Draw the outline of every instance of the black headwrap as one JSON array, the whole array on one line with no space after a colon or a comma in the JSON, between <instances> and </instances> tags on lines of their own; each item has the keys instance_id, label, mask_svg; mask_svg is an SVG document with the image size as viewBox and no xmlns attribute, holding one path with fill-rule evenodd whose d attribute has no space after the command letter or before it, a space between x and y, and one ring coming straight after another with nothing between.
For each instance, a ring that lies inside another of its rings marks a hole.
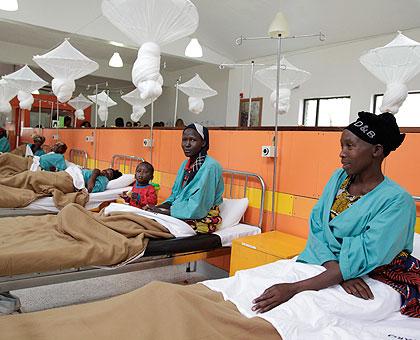
<instances>
[{"instance_id":1,"label":"black headwrap","mask_svg":"<svg viewBox=\"0 0 420 340\"><path fill-rule=\"evenodd\" d=\"M363 111L358 113L359 118L344 129L347 129L361 139L373 145L380 144L383 146L385 156L389 155L390 152L396 150L401 144L405 138L405 134L401 134L395 118L393 114L386 112L379 115Z\"/></svg>"},{"instance_id":2,"label":"black headwrap","mask_svg":"<svg viewBox=\"0 0 420 340\"><path fill-rule=\"evenodd\" d=\"M201 124L193 123L184 128L184 132L187 129L192 129L196 131L206 143L206 145L202 147L198 155L193 164L187 163L187 167L184 170L184 176L182 184L182 188L189 183L190 183L203 164L206 158L209 147L209 133L207 128L200 125Z\"/></svg>"}]
</instances>

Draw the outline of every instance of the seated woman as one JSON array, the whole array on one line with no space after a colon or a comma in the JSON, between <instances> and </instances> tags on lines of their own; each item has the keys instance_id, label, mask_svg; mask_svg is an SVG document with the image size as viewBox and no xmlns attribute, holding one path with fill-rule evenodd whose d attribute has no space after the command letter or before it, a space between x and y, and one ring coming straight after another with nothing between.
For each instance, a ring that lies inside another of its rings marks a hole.
<instances>
[{"instance_id":1,"label":"seated woman","mask_svg":"<svg viewBox=\"0 0 420 340\"><path fill-rule=\"evenodd\" d=\"M25 157L30 156L40 156L45 154L45 152L42 148L42 144L43 145L45 141L45 137L38 135L32 135L33 143L25 144L21 145L12 151L11 153L14 154Z\"/></svg>"},{"instance_id":2,"label":"seated woman","mask_svg":"<svg viewBox=\"0 0 420 340\"><path fill-rule=\"evenodd\" d=\"M219 163L206 154L209 148L209 136L208 129L198 124L194 123L187 126L183 132L181 145L185 155L188 159L183 162L179 169L169 198L161 204L156 206L151 205L147 205L144 209L169 215L186 221L195 230L199 233L213 233L221 223L221 219L218 206L222 203L222 195L224 190L224 186L222 176L222 169Z\"/></svg>"},{"instance_id":3,"label":"seated woman","mask_svg":"<svg viewBox=\"0 0 420 340\"><path fill-rule=\"evenodd\" d=\"M7 134L5 129L1 128L0 129L0 153L10 152L10 144L8 140Z\"/></svg>"},{"instance_id":4,"label":"seated woman","mask_svg":"<svg viewBox=\"0 0 420 340\"><path fill-rule=\"evenodd\" d=\"M94 193L106 191L106 187L110 180L116 179L122 176L122 173L118 170L109 168L102 171L96 168L92 170L86 169L82 169L82 173L85 185L89 193Z\"/></svg>"}]
</instances>

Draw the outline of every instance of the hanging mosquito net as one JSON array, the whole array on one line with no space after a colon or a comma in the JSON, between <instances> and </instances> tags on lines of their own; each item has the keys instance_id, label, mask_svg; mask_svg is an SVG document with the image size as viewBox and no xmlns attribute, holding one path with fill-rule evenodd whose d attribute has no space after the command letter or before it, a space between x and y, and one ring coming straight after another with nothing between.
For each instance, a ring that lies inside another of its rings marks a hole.
<instances>
[{"instance_id":1,"label":"hanging mosquito net","mask_svg":"<svg viewBox=\"0 0 420 340\"><path fill-rule=\"evenodd\" d=\"M138 89L136 89L120 97L122 98L122 99L131 105L132 105L133 109L132 113L130 117L132 121L137 122L139 121L146 111L145 108L148 105L152 103L151 99L145 99L147 100L142 99L140 93Z\"/></svg>"},{"instance_id":2,"label":"hanging mosquito net","mask_svg":"<svg viewBox=\"0 0 420 340\"><path fill-rule=\"evenodd\" d=\"M193 113L198 114L202 112L204 108L204 103L203 99L217 95L217 91L211 88L202 80L197 73L193 78L188 81L184 83L179 85L178 88L184 93L189 96L188 100L189 106L189 110Z\"/></svg>"},{"instance_id":3,"label":"hanging mosquito net","mask_svg":"<svg viewBox=\"0 0 420 340\"><path fill-rule=\"evenodd\" d=\"M18 91L16 88L10 86L10 85L5 79L1 79L0 82L0 114L6 114L11 113L12 109L11 105L10 104L10 100L14 98L17 95Z\"/></svg>"},{"instance_id":4,"label":"hanging mosquito net","mask_svg":"<svg viewBox=\"0 0 420 340\"><path fill-rule=\"evenodd\" d=\"M76 110L75 113L75 118L79 120L84 120L85 118L84 114L84 110L92 105L92 101L88 100L83 94L79 94L78 96L68 101L68 104Z\"/></svg>"},{"instance_id":5,"label":"hanging mosquito net","mask_svg":"<svg viewBox=\"0 0 420 340\"><path fill-rule=\"evenodd\" d=\"M103 121L106 122L108 118L108 108L117 105L117 103L111 99L105 91L103 91L97 95L89 95L88 98L92 101L97 104L99 108L97 113L102 122Z\"/></svg>"}]
</instances>

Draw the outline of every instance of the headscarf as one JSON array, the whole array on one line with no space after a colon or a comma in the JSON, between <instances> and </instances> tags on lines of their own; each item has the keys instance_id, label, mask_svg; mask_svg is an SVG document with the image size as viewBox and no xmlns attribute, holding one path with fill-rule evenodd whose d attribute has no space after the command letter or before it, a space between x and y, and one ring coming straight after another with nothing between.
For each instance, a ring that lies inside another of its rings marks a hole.
<instances>
[{"instance_id":1,"label":"headscarf","mask_svg":"<svg viewBox=\"0 0 420 340\"><path fill-rule=\"evenodd\" d=\"M206 155L208 150L209 150L209 132L207 128L197 123L192 123L185 127L183 131L184 131L187 129L192 129L198 132L198 133L205 142L206 140L206 144L200 151L201 154Z\"/></svg>"},{"instance_id":2,"label":"headscarf","mask_svg":"<svg viewBox=\"0 0 420 340\"><path fill-rule=\"evenodd\" d=\"M36 134L32 136L32 139L34 143L38 143L43 144L45 141L45 137L40 135L36 135Z\"/></svg>"},{"instance_id":3,"label":"headscarf","mask_svg":"<svg viewBox=\"0 0 420 340\"><path fill-rule=\"evenodd\" d=\"M385 158L390 152L396 150L404 140L406 134L401 134L394 115L388 112L378 115L368 112L363 111L358 113L359 118L354 122L345 128L350 131L358 137L368 143L373 145L380 144L383 146Z\"/></svg>"},{"instance_id":4,"label":"headscarf","mask_svg":"<svg viewBox=\"0 0 420 340\"><path fill-rule=\"evenodd\" d=\"M188 129L192 129L196 131L206 143L206 145L202 147L198 155L193 164L190 164L190 160L188 161L184 170L184 176L182 184L182 188L183 187L190 183L197 173L203 164L206 158L209 147L209 133L207 128L197 123L193 123L184 128L183 132Z\"/></svg>"}]
</instances>

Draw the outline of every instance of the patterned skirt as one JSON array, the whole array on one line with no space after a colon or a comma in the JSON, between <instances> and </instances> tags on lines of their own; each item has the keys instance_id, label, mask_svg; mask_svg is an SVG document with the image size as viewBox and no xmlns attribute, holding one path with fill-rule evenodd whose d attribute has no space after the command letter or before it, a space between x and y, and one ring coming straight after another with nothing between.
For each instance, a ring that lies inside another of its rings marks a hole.
<instances>
[{"instance_id":1,"label":"patterned skirt","mask_svg":"<svg viewBox=\"0 0 420 340\"><path fill-rule=\"evenodd\" d=\"M218 228L220 225L222 221L222 219L220 215L220 211L218 206L215 206L211 208L212 209L208 212L207 216L201 219L193 220L185 220L185 222L191 226L197 233L209 234L215 232Z\"/></svg>"}]
</instances>

